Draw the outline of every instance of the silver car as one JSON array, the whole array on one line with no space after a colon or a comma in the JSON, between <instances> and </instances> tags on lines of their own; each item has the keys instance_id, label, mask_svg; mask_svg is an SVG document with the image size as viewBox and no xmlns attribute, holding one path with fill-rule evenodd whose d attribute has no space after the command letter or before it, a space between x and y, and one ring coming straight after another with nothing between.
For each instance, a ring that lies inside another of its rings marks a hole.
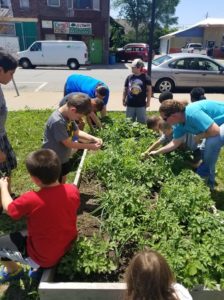
<instances>
[{"instance_id":1,"label":"silver car","mask_svg":"<svg viewBox=\"0 0 224 300\"><path fill-rule=\"evenodd\" d=\"M173 54L168 54L157 58L153 60L152 65L152 70L151 74L152 84L157 92L172 91L177 87L224 87L224 66L223 66L214 60L205 55L185 53L177 53Z\"/></svg>"}]
</instances>

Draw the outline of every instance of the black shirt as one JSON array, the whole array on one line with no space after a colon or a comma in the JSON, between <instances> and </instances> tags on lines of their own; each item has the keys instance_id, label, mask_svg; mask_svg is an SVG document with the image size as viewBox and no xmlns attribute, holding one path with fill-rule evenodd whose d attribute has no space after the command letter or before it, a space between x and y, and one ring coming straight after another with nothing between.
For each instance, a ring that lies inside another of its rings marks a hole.
<instances>
[{"instance_id":1,"label":"black shirt","mask_svg":"<svg viewBox=\"0 0 224 300\"><path fill-rule=\"evenodd\" d=\"M139 75L132 74L127 77L125 82L125 86L127 89L127 106L134 107L142 107L146 106L146 89L147 85L151 86L151 81L150 77L146 74L143 73Z\"/></svg>"}]
</instances>

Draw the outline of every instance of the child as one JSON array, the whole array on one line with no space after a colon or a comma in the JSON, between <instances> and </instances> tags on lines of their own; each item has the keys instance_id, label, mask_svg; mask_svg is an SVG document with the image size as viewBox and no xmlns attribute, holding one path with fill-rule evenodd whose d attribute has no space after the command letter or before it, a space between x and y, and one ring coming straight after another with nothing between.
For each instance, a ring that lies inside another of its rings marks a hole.
<instances>
[{"instance_id":1,"label":"child","mask_svg":"<svg viewBox=\"0 0 224 300\"><path fill-rule=\"evenodd\" d=\"M86 116L86 119L89 126L91 130L95 130L93 129L97 128L101 129L102 128L102 124L98 116L97 117L97 112L101 112L103 110L104 104L102 100L97 98L93 98L95 99L91 99L92 112Z\"/></svg>"},{"instance_id":2,"label":"child","mask_svg":"<svg viewBox=\"0 0 224 300\"><path fill-rule=\"evenodd\" d=\"M29 154L26 160L26 166L33 182L40 188L38 192L30 191L25 193L13 201L8 190L8 182L7 178L1 178L0 181L2 204L4 209L10 217L16 220L27 216L27 227L28 233L16 232L0 237L0 250L1 264L6 267L0 270L0 283L18 279L23 276L23 268L17 263L26 264L35 269L52 267L57 263L69 248L72 242L77 236L76 220L77 216L77 211L80 201L80 196L77 187L72 184L60 185L58 180L61 169L60 161L55 152L49 149L41 149Z\"/></svg>"},{"instance_id":3,"label":"child","mask_svg":"<svg viewBox=\"0 0 224 300\"><path fill-rule=\"evenodd\" d=\"M98 116L97 117L97 112L102 112L102 111L104 107L104 103L102 99L97 98L93 98L92 100L91 98L91 104L92 110L86 117L87 122L89 126L92 131L95 127L100 128L102 128L102 124ZM60 107L66 103L68 99L71 95L82 94L88 97L88 95L84 93L81 93L75 92L67 95L60 101L59 106ZM85 126L85 122L82 118L77 121L76 122L80 130L83 130Z\"/></svg>"},{"instance_id":4,"label":"child","mask_svg":"<svg viewBox=\"0 0 224 300\"><path fill-rule=\"evenodd\" d=\"M159 97L159 102L161 103L166 100L171 99L173 99L173 93L169 91L164 91L166 92L162 92Z\"/></svg>"},{"instance_id":5,"label":"child","mask_svg":"<svg viewBox=\"0 0 224 300\"><path fill-rule=\"evenodd\" d=\"M76 74L71 74L67 79L64 88L64 96L65 96L73 92L77 92L86 93L89 97L93 98L96 97L102 100L103 100L104 104L103 108L101 112L101 117L107 116L106 115L107 109L106 109L109 98L109 89L107 85L103 82L102 81L86 75Z\"/></svg>"},{"instance_id":6,"label":"child","mask_svg":"<svg viewBox=\"0 0 224 300\"><path fill-rule=\"evenodd\" d=\"M140 59L134 59L131 65L132 70L132 74L127 77L125 81L123 95L123 105L127 107L126 112L126 117L131 119L134 123L136 121L142 123L146 123L146 108L150 106L150 101L152 92L151 81L150 77L146 74L142 73L142 70L144 66L144 62Z\"/></svg>"},{"instance_id":7,"label":"child","mask_svg":"<svg viewBox=\"0 0 224 300\"><path fill-rule=\"evenodd\" d=\"M1 87L0 88L0 170L1 176L3 175L8 177L8 186L10 194L11 192L11 174L12 170L16 168L17 166L16 156L8 139L5 127L7 116L7 110L6 103ZM14 74L17 67L17 62L15 58L2 50L0 52L0 83L5 85L9 83L13 77L13 73Z\"/></svg>"},{"instance_id":8,"label":"child","mask_svg":"<svg viewBox=\"0 0 224 300\"><path fill-rule=\"evenodd\" d=\"M90 98L85 94L79 93L69 95L67 100L65 104L60 107L55 111L51 115L48 120L45 128L44 137L43 148L48 148L54 150L57 154L62 164L62 168L60 178L60 182L65 183L66 179L66 175L71 171L72 166L69 161L71 154L71 149L81 149L98 150L102 145L102 140L84 132L79 129L74 121L78 120L85 115L87 115L92 111L91 102ZM78 142L81 138L82 143Z\"/></svg>"},{"instance_id":9,"label":"child","mask_svg":"<svg viewBox=\"0 0 224 300\"><path fill-rule=\"evenodd\" d=\"M143 153L142 152L142 157L144 158L148 157L149 153L152 151L157 149L161 146L163 146L169 143L173 138L173 133L172 126L171 126L158 117L156 118L154 126L152 120L149 118L147 121L147 125L148 129L151 129L158 132L162 133L159 139L154 143Z\"/></svg>"},{"instance_id":10,"label":"child","mask_svg":"<svg viewBox=\"0 0 224 300\"><path fill-rule=\"evenodd\" d=\"M191 102L195 102L197 101L204 100L206 99L205 95L205 91L204 89L200 87L195 87L197 88L193 88L190 93L191 98Z\"/></svg>"},{"instance_id":11,"label":"child","mask_svg":"<svg viewBox=\"0 0 224 300\"><path fill-rule=\"evenodd\" d=\"M180 284L176 283L174 276L167 262L164 257L157 252L152 250L148 250L140 252L134 256L130 263L126 272L126 277L127 289L125 297L125 300L188 300L192 300L191 296L186 288Z\"/></svg>"}]
</instances>

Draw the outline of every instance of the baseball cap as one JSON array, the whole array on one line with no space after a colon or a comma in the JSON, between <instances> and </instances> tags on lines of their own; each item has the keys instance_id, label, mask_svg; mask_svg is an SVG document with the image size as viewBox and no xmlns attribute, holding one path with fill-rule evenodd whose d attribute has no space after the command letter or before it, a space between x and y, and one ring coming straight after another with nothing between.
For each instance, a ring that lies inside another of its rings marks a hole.
<instances>
[{"instance_id":1,"label":"baseball cap","mask_svg":"<svg viewBox=\"0 0 224 300\"><path fill-rule=\"evenodd\" d=\"M140 59L134 59L131 64L131 67L141 68L144 67L144 62Z\"/></svg>"}]
</instances>

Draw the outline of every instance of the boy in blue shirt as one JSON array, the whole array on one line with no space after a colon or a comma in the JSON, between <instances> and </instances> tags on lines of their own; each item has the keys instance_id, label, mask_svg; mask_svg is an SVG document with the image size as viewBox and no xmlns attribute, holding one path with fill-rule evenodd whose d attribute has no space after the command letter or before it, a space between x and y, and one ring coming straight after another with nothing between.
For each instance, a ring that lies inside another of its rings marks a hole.
<instances>
[{"instance_id":1,"label":"boy in blue shirt","mask_svg":"<svg viewBox=\"0 0 224 300\"><path fill-rule=\"evenodd\" d=\"M98 98L104 101L104 107L102 111L101 110L101 115L102 117L106 115L106 106L108 102L109 98L109 89L105 83L100 80L94 78L89 76L78 74L71 74L67 79L64 88L64 96L74 92L79 92L87 94L90 98Z\"/></svg>"}]
</instances>

